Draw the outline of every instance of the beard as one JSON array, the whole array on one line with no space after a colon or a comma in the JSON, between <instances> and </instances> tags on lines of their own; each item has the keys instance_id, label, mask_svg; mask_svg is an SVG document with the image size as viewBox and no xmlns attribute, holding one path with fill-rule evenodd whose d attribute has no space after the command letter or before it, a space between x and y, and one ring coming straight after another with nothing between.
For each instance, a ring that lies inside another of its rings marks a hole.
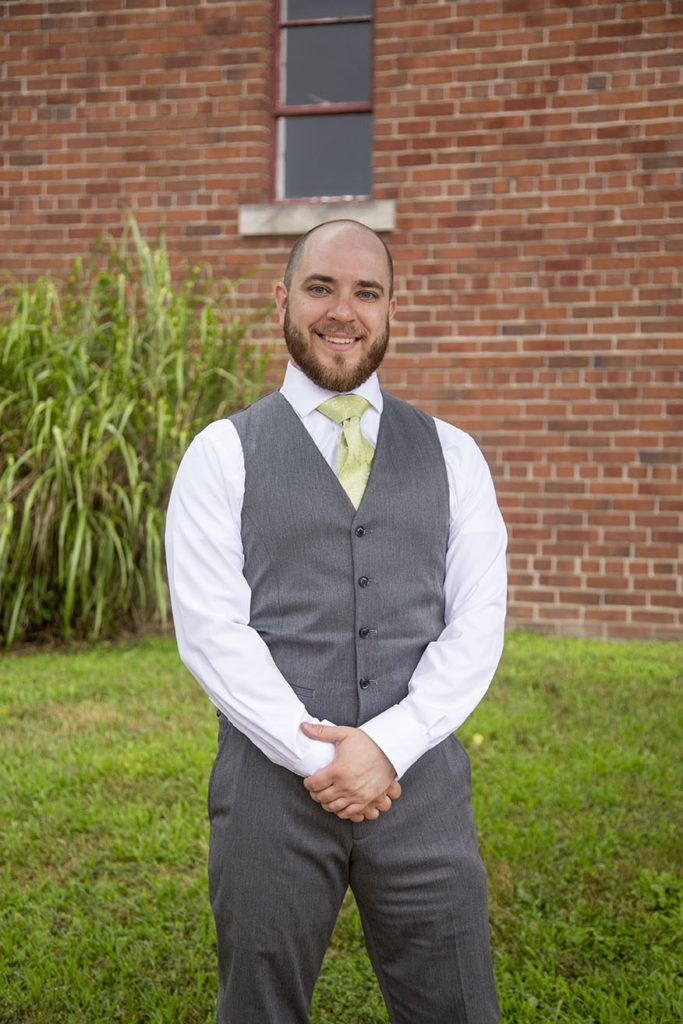
<instances>
[{"instance_id":1,"label":"beard","mask_svg":"<svg viewBox=\"0 0 683 1024\"><path fill-rule=\"evenodd\" d=\"M384 330L377 337L358 362L350 368L346 367L343 353L333 354L334 366L330 367L323 364L302 331L293 325L287 308L285 312L283 332L286 344L293 361L314 383L327 390L338 392L351 391L359 386L378 368L382 361L388 346L390 335L389 319L387 318Z\"/></svg>"}]
</instances>

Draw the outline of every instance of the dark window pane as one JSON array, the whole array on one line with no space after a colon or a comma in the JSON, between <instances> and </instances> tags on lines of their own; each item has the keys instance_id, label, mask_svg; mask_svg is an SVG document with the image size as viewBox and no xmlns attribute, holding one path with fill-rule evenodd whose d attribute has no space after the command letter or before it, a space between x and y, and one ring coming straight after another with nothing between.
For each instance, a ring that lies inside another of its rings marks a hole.
<instances>
[{"instance_id":1,"label":"dark window pane","mask_svg":"<svg viewBox=\"0 0 683 1024\"><path fill-rule=\"evenodd\" d=\"M293 20L329 17L351 17L367 15L372 15L372 0L282 0L281 15L281 20Z\"/></svg>"},{"instance_id":2,"label":"dark window pane","mask_svg":"<svg viewBox=\"0 0 683 1024\"><path fill-rule=\"evenodd\" d=\"M312 197L333 197L371 194L372 115L368 113L300 116L281 118L279 122L279 198Z\"/></svg>"},{"instance_id":3,"label":"dark window pane","mask_svg":"<svg viewBox=\"0 0 683 1024\"><path fill-rule=\"evenodd\" d=\"M353 23L336 25L299 27L283 30L282 63L283 85L283 103L287 105L304 105L328 102L370 102L371 23Z\"/></svg>"}]
</instances>

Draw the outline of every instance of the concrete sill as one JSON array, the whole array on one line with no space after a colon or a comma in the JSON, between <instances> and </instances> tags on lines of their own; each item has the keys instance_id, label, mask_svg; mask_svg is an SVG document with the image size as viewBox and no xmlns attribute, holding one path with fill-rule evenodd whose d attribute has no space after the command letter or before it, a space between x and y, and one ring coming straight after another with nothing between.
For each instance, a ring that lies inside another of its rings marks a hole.
<instances>
[{"instance_id":1,"label":"concrete sill","mask_svg":"<svg viewBox=\"0 0 683 1024\"><path fill-rule=\"evenodd\" d=\"M251 236L300 235L321 223L342 218L357 220L378 232L387 232L395 230L396 216L396 205L394 200L350 200L348 201L293 203L281 204L254 204L241 206L238 211L238 231L241 236Z\"/></svg>"}]
</instances>

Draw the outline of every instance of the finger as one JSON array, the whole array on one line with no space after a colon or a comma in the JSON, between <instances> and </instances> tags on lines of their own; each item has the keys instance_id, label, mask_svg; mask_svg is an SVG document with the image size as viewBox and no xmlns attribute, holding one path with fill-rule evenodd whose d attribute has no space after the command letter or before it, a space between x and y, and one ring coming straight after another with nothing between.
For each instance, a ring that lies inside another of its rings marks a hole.
<instances>
[{"instance_id":1,"label":"finger","mask_svg":"<svg viewBox=\"0 0 683 1024\"><path fill-rule=\"evenodd\" d=\"M354 820L359 817L362 820L370 815L373 820L379 816L379 812L375 808L370 805L364 806L358 803L348 803L346 806L334 812L341 820Z\"/></svg>"},{"instance_id":2,"label":"finger","mask_svg":"<svg viewBox=\"0 0 683 1024\"><path fill-rule=\"evenodd\" d=\"M367 820L375 820L380 817L380 812L375 806L370 806L365 809L363 813L363 817Z\"/></svg>"},{"instance_id":3,"label":"finger","mask_svg":"<svg viewBox=\"0 0 683 1024\"><path fill-rule=\"evenodd\" d=\"M351 803L348 798L339 798L334 800L328 801L321 804L325 810L338 814L345 810L351 810L354 812L358 812L362 809L358 803Z\"/></svg>"},{"instance_id":4,"label":"finger","mask_svg":"<svg viewBox=\"0 0 683 1024\"><path fill-rule=\"evenodd\" d=\"M309 738L325 742L336 743L343 739L347 731L344 727L334 726L329 726L306 722L301 723L302 730Z\"/></svg>"},{"instance_id":5,"label":"finger","mask_svg":"<svg viewBox=\"0 0 683 1024\"><path fill-rule=\"evenodd\" d=\"M331 789L323 792L317 792L309 791L310 798L320 804L325 810L337 813L344 808L349 807L353 801L351 796L347 795L340 795ZM363 809L356 800L356 810Z\"/></svg>"},{"instance_id":6,"label":"finger","mask_svg":"<svg viewBox=\"0 0 683 1024\"><path fill-rule=\"evenodd\" d=\"M323 789L312 789L307 786L304 787L308 789L311 798L324 805L331 803L332 801L339 800L347 805L353 799L353 795L349 793L340 792L332 786L328 786Z\"/></svg>"},{"instance_id":7,"label":"finger","mask_svg":"<svg viewBox=\"0 0 683 1024\"><path fill-rule=\"evenodd\" d=\"M334 790L335 783L331 779L327 769L321 769L320 771L311 776L306 777L303 781L304 786L311 794L316 793L323 796L326 792L330 797Z\"/></svg>"}]
</instances>

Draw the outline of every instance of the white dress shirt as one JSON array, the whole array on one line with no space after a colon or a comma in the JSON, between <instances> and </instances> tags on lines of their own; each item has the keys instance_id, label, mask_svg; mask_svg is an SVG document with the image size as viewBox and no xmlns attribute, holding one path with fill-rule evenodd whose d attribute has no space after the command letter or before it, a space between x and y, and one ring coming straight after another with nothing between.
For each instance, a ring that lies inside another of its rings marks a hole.
<instances>
[{"instance_id":1,"label":"white dress shirt","mask_svg":"<svg viewBox=\"0 0 683 1024\"><path fill-rule=\"evenodd\" d=\"M300 727L303 721L315 722L278 669L261 637L249 625L251 592L243 574L244 557L241 534L241 512L244 493L244 460L239 435L228 419L212 423L194 438L180 464L169 504L166 532L168 574L176 635L181 658L219 710L274 762L304 777L327 765L334 757L334 745L306 738ZM475 442L459 428L435 419L448 475L450 518L444 582L445 627L438 639L428 644L412 676L407 697L361 726L390 759L399 778L424 753L461 725L485 694L502 652L506 594L506 534L488 467ZM333 393L321 389L290 363L281 390L335 473L341 427L315 408ZM364 435L375 447L384 402L375 373L355 391L371 403L360 421Z\"/></svg>"}]
</instances>

